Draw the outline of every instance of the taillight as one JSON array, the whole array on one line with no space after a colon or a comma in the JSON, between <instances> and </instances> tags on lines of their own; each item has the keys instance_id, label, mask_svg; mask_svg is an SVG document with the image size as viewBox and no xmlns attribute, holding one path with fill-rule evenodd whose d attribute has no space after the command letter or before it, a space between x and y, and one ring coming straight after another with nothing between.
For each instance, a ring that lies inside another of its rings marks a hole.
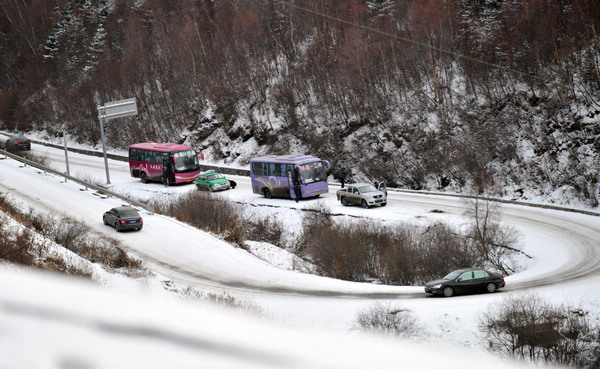
<instances>
[{"instance_id":1,"label":"taillight","mask_svg":"<svg viewBox=\"0 0 600 369\"><path fill-rule=\"evenodd\" d=\"M143 219L141 216L139 222L142 223L143 223Z\"/></svg>"},{"instance_id":2,"label":"taillight","mask_svg":"<svg viewBox=\"0 0 600 369\"><path fill-rule=\"evenodd\" d=\"M503 280L504 280L504 276L501 276L500 279Z\"/></svg>"},{"instance_id":3,"label":"taillight","mask_svg":"<svg viewBox=\"0 0 600 369\"><path fill-rule=\"evenodd\" d=\"M121 219L120 222L121 224L125 224L125 220L123 219Z\"/></svg>"}]
</instances>

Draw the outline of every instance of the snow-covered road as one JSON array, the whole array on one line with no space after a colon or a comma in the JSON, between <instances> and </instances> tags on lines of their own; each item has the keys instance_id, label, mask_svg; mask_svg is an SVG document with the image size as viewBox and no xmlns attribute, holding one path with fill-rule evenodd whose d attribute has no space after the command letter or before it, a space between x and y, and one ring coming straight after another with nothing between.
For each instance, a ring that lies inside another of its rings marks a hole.
<instances>
[{"instance_id":1,"label":"snow-covered road","mask_svg":"<svg viewBox=\"0 0 600 369\"><path fill-rule=\"evenodd\" d=\"M202 240L207 234L198 235L197 231L179 223L180 230L166 234L160 230L169 228L163 222L177 222L172 219L156 215L147 219L145 231L120 238L128 248L150 262L154 263L157 269L179 281L206 286L217 286L236 289L248 289L297 293L338 295L360 293L400 294L415 292L414 288L366 285L329 280L306 275L300 277L306 281L299 284L296 275L289 284L284 276L290 273L277 270L269 272L270 277L267 284L264 280L264 270L253 261L243 260L239 268L231 268L231 259L223 255L215 259L223 262L217 264L210 258L203 258L210 250L192 246L198 244L214 244ZM502 222L515 228L523 235L522 243L525 253L535 256L533 263L528 269L508 278L507 290L527 288L568 281L579 278L600 275L600 217L539 208L504 204L502 208ZM335 185L319 199L306 200L298 204L287 199L267 199L252 193L249 177L229 176L235 179L238 184L237 189L218 194L234 200L261 206L298 209L324 205L334 213L392 221L400 220L425 224L436 221L460 224L464 223L465 200L453 197L389 191L389 206L382 208L373 208L366 210L359 207L343 207L335 198ZM177 186L166 189L158 183L145 184L130 176L127 162L109 160L112 191L147 199L157 196L196 190L192 185ZM103 159L69 152L70 173L101 183L106 183ZM48 158L53 168L65 170L64 151L34 144L33 152ZM91 224L98 223L102 213L107 208L106 201L96 201L86 210L80 209L82 219ZM63 207L76 209L80 199L74 198L70 207L51 201L47 205L60 212ZM22 196L32 198L31 190L22 189L17 190ZM28 179L18 179L13 182L13 189ZM57 193L58 189L52 189L48 194ZM240 250L230 251L236 253L245 253ZM111 231L100 227L99 231Z\"/></svg>"},{"instance_id":2,"label":"snow-covered road","mask_svg":"<svg viewBox=\"0 0 600 369\"><path fill-rule=\"evenodd\" d=\"M144 213L145 226L141 232L118 233L102 224L102 212L121 203L116 199L105 199L74 184L11 160L0 160L0 192L7 192L26 205L68 215L88 224L95 230L118 238L126 248L146 261L146 266L180 286L192 286L202 290L223 291L249 299L277 321L345 330L350 328L358 313L377 301L401 306L415 314L434 342L452 341L468 347L480 347L477 338L477 315L514 291L533 288L539 294L553 301L583 303L590 309L600 313L600 293L596 287L600 279L600 233L597 226L600 218L587 215L511 205L503 205L503 222L514 227L523 234L523 251L533 257L522 272L508 277L506 291L490 295L465 296L449 299L432 298L425 295L421 287L388 286L340 281L277 268L241 249L237 249L215 237L168 217ZM380 219L384 222L402 220L417 223L429 223L437 220L457 224L465 223L463 200L445 196L390 192L389 206L381 208L342 207L331 192L318 199L295 202L283 199L265 199L252 193L248 178L236 177L238 188L219 195L261 207L262 211L280 215L287 209L312 208L319 203L335 213ZM148 198L195 190L193 186L177 186L166 189L161 184L144 184L131 177L126 163L109 160L112 190L139 197ZM105 181L103 159L70 153L70 173L101 183ZM33 151L48 157L55 169L64 168L64 151L35 146Z\"/></svg>"}]
</instances>

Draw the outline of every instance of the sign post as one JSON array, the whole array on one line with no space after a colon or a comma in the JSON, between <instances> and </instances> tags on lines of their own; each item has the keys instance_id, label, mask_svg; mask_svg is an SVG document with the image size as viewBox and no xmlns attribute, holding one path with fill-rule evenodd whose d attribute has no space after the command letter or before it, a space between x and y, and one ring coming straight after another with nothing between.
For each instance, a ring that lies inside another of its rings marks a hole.
<instances>
[{"instance_id":1,"label":"sign post","mask_svg":"<svg viewBox=\"0 0 600 369\"><path fill-rule=\"evenodd\" d=\"M68 158L67 143L67 133L66 128L63 133L64 143L64 150L65 154L66 166L67 175L70 175L69 162ZM67 180L65 176L65 178L65 183Z\"/></svg>"},{"instance_id":2,"label":"sign post","mask_svg":"<svg viewBox=\"0 0 600 369\"><path fill-rule=\"evenodd\" d=\"M120 100L107 103L103 106L99 106L97 107L100 124L101 136L103 148L107 184L111 184L109 174L106 149L106 143L104 131L104 121L112 119L134 115L138 113L135 97L130 99Z\"/></svg>"}]
</instances>

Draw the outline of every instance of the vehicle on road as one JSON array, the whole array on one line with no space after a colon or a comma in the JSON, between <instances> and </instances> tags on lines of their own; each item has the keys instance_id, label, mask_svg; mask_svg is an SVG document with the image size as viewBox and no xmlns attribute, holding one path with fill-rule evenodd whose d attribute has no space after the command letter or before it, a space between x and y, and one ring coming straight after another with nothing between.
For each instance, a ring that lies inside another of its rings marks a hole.
<instances>
[{"instance_id":1,"label":"vehicle on road","mask_svg":"<svg viewBox=\"0 0 600 369\"><path fill-rule=\"evenodd\" d=\"M20 136L12 136L7 139L5 143L5 147L7 151L16 150L30 150L31 148L31 143L29 139L24 136L18 135Z\"/></svg>"},{"instance_id":2,"label":"vehicle on road","mask_svg":"<svg viewBox=\"0 0 600 369\"><path fill-rule=\"evenodd\" d=\"M366 209L373 205L387 206L387 197L386 193L379 190L373 185L368 183L356 183L348 185L344 188L337 191L336 192L337 199L345 206L352 205L359 205Z\"/></svg>"},{"instance_id":3,"label":"vehicle on road","mask_svg":"<svg viewBox=\"0 0 600 369\"><path fill-rule=\"evenodd\" d=\"M131 207L127 206L121 207L115 207L104 213L103 217L103 221L105 225L109 225L114 227L118 233L123 230L131 230L131 229L139 231L143 228L143 219L140 215L137 210Z\"/></svg>"},{"instance_id":4,"label":"vehicle on road","mask_svg":"<svg viewBox=\"0 0 600 369\"><path fill-rule=\"evenodd\" d=\"M492 293L505 286L504 276L502 274L488 271L483 269L474 269L461 269L453 271L441 279L430 282L425 285L425 292L428 293L450 297L459 294L486 292Z\"/></svg>"},{"instance_id":5,"label":"vehicle on road","mask_svg":"<svg viewBox=\"0 0 600 369\"><path fill-rule=\"evenodd\" d=\"M219 173L214 170L209 170L211 171L201 172L197 179L193 182L199 190L207 190L211 192L227 190L235 187L223 174Z\"/></svg>"},{"instance_id":6,"label":"vehicle on road","mask_svg":"<svg viewBox=\"0 0 600 369\"><path fill-rule=\"evenodd\" d=\"M327 171L330 167L330 162L308 155L283 155L281 156L266 156L253 158L250 163L250 172L252 188L255 194L260 194L267 198L276 197L290 198L297 200L305 198L316 197L328 192Z\"/></svg>"},{"instance_id":7,"label":"vehicle on road","mask_svg":"<svg viewBox=\"0 0 600 369\"><path fill-rule=\"evenodd\" d=\"M158 143L149 141L147 142L134 144L129 146L129 164L131 177L140 178L144 184L150 181L161 182L168 184L173 184L193 182L200 175L199 153L186 145L171 143ZM162 181L164 172L168 178L166 181Z\"/></svg>"}]
</instances>

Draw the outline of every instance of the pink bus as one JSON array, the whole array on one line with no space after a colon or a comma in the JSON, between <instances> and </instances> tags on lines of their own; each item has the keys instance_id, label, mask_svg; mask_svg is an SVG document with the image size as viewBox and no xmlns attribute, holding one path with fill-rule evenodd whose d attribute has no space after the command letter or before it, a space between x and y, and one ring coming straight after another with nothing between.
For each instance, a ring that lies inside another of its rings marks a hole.
<instances>
[{"instance_id":1,"label":"pink bus","mask_svg":"<svg viewBox=\"0 0 600 369\"><path fill-rule=\"evenodd\" d=\"M163 182L163 170L167 169L169 184L192 182L197 178L200 172L198 153L190 147L186 145L171 143L158 143L151 141L147 142L134 144L129 146L129 164L131 177L140 178L142 182L154 181Z\"/></svg>"}]
</instances>

